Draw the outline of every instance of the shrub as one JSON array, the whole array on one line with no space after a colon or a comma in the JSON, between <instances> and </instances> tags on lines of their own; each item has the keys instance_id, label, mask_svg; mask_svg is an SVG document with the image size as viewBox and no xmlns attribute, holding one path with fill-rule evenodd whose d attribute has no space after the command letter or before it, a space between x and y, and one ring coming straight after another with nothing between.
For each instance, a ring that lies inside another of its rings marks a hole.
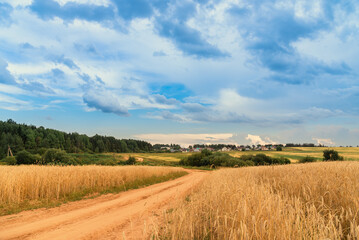
<instances>
[{"instance_id":1,"label":"shrub","mask_svg":"<svg viewBox=\"0 0 359 240\"><path fill-rule=\"evenodd\" d=\"M276 149L276 151L282 151L282 146L277 146Z\"/></svg>"},{"instance_id":2,"label":"shrub","mask_svg":"<svg viewBox=\"0 0 359 240\"><path fill-rule=\"evenodd\" d=\"M199 153L195 153L185 158L180 160L179 164L182 165L191 166L195 166L199 167L200 166L207 166L211 165L211 157L213 156L212 152L206 149L204 149Z\"/></svg>"},{"instance_id":3,"label":"shrub","mask_svg":"<svg viewBox=\"0 0 359 240\"><path fill-rule=\"evenodd\" d=\"M99 160L97 163L98 165L109 166L113 166L117 165L117 162L113 161L115 160L109 159L101 159L103 160Z\"/></svg>"},{"instance_id":4,"label":"shrub","mask_svg":"<svg viewBox=\"0 0 359 240\"><path fill-rule=\"evenodd\" d=\"M252 161L253 155L251 154L249 155L244 155L240 156L240 159L244 161Z\"/></svg>"},{"instance_id":5,"label":"shrub","mask_svg":"<svg viewBox=\"0 0 359 240\"><path fill-rule=\"evenodd\" d=\"M16 158L12 156L7 156L9 157L6 157L0 161L0 164L9 165L16 165L17 163Z\"/></svg>"},{"instance_id":6,"label":"shrub","mask_svg":"<svg viewBox=\"0 0 359 240\"><path fill-rule=\"evenodd\" d=\"M25 150L21 150L23 151L18 152L16 156L17 165L18 164L35 164L39 162L41 157L38 154L34 155Z\"/></svg>"},{"instance_id":7,"label":"shrub","mask_svg":"<svg viewBox=\"0 0 359 240\"><path fill-rule=\"evenodd\" d=\"M270 165L277 164L289 164L291 163L289 159L287 158L282 157L280 158L272 158L269 156L264 155L266 154L258 154L254 156L252 155L242 155L240 158L241 160L246 161L247 165L250 166ZM253 165L250 165L251 164Z\"/></svg>"},{"instance_id":8,"label":"shrub","mask_svg":"<svg viewBox=\"0 0 359 240\"><path fill-rule=\"evenodd\" d=\"M316 159L313 157L307 156L305 157L300 159L299 162L300 163L315 162L316 162Z\"/></svg>"},{"instance_id":9,"label":"shrub","mask_svg":"<svg viewBox=\"0 0 359 240\"><path fill-rule=\"evenodd\" d=\"M214 153L208 152L207 151L205 155L202 151L202 153L196 153L183 159L179 163L180 165L195 166L211 166L218 167L216 166L231 167L257 166L260 165L283 164L289 164L290 160L286 158L272 158L263 154L258 154L254 156L252 155L243 155L239 158L233 157L226 153L222 153L218 152Z\"/></svg>"},{"instance_id":10,"label":"shrub","mask_svg":"<svg viewBox=\"0 0 359 240\"><path fill-rule=\"evenodd\" d=\"M69 155L63 150L57 149L48 149L44 154L41 161L41 164L57 164L72 165L76 165L78 164L76 160Z\"/></svg>"},{"instance_id":11,"label":"shrub","mask_svg":"<svg viewBox=\"0 0 359 240\"><path fill-rule=\"evenodd\" d=\"M130 156L128 160L126 161L125 162L126 165L134 165L136 162L136 158L131 156Z\"/></svg>"},{"instance_id":12,"label":"shrub","mask_svg":"<svg viewBox=\"0 0 359 240\"><path fill-rule=\"evenodd\" d=\"M252 159L252 160L255 164L255 165L259 166L257 165L269 165L273 164L273 161L271 157L267 156L264 154L259 154L255 155Z\"/></svg>"},{"instance_id":13,"label":"shrub","mask_svg":"<svg viewBox=\"0 0 359 240\"><path fill-rule=\"evenodd\" d=\"M185 164L187 165L194 166L202 166L202 162L201 161L203 157L202 153L196 153L189 156L188 157L186 162L185 160Z\"/></svg>"},{"instance_id":14,"label":"shrub","mask_svg":"<svg viewBox=\"0 0 359 240\"><path fill-rule=\"evenodd\" d=\"M323 151L323 161L339 161L337 160L342 161L343 159L343 157L338 154L338 152L332 149L328 149Z\"/></svg>"}]
</instances>

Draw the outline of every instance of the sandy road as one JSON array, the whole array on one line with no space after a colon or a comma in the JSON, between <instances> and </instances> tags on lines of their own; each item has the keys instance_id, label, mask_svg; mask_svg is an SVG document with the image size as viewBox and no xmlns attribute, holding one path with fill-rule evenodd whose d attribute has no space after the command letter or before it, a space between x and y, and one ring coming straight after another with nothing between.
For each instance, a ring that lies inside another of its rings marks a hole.
<instances>
[{"instance_id":1,"label":"sandy road","mask_svg":"<svg viewBox=\"0 0 359 240\"><path fill-rule=\"evenodd\" d=\"M132 190L118 194L104 195L94 199L83 200L66 204L56 208L48 209L40 209L32 211L28 211L17 214L0 217L0 240L11 239L52 239L50 240L62 239L143 239L147 237L152 222L159 220L161 212L168 208L174 200L184 197L197 184L208 174L208 172L196 171L190 171L188 175L174 180L153 185L142 189Z\"/></svg>"}]
</instances>

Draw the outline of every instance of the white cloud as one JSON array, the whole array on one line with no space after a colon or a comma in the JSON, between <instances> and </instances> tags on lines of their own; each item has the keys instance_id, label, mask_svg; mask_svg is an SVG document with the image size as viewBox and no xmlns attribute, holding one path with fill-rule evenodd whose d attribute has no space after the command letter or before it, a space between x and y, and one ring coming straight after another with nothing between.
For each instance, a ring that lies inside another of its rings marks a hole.
<instances>
[{"instance_id":1,"label":"white cloud","mask_svg":"<svg viewBox=\"0 0 359 240\"><path fill-rule=\"evenodd\" d=\"M258 145L258 144L262 145L269 144L276 144L276 142L271 140L269 137L265 137L264 140L259 136L257 135L248 134L248 137L247 135L246 140L249 140L252 145Z\"/></svg>"},{"instance_id":2,"label":"white cloud","mask_svg":"<svg viewBox=\"0 0 359 240\"><path fill-rule=\"evenodd\" d=\"M12 5L13 7L20 6L26 6L31 4L32 2L32 0L3 0L3 1L8 3Z\"/></svg>"},{"instance_id":3,"label":"white cloud","mask_svg":"<svg viewBox=\"0 0 359 240\"><path fill-rule=\"evenodd\" d=\"M121 116L129 116L128 110L123 105L119 98L111 93L111 92L105 90L95 89L90 89L90 90L86 92L83 98L84 102L88 105L88 107L97 109L102 111L106 113L114 113Z\"/></svg>"},{"instance_id":4,"label":"white cloud","mask_svg":"<svg viewBox=\"0 0 359 240\"><path fill-rule=\"evenodd\" d=\"M107 6L111 3L110 2L109 0L54 0L57 2L61 5L64 5L69 2L74 2L80 4L89 4L101 6Z\"/></svg>"},{"instance_id":5,"label":"white cloud","mask_svg":"<svg viewBox=\"0 0 359 240\"><path fill-rule=\"evenodd\" d=\"M25 101L14 98L13 97L2 94L0 94L0 109L2 109L14 111L25 110L29 110L34 109L30 102Z\"/></svg>"},{"instance_id":6,"label":"white cloud","mask_svg":"<svg viewBox=\"0 0 359 240\"><path fill-rule=\"evenodd\" d=\"M6 93L9 94L24 94L27 92L22 89L16 86L10 85L8 85L0 83L0 92Z\"/></svg>"},{"instance_id":7,"label":"white cloud","mask_svg":"<svg viewBox=\"0 0 359 240\"><path fill-rule=\"evenodd\" d=\"M197 144L217 144L221 143L228 144L238 144L232 139L235 134L227 133L219 133L215 134L141 134L133 136L138 139L142 139L143 140L148 141L153 144L168 143L180 144L182 147L186 147L190 145Z\"/></svg>"},{"instance_id":8,"label":"white cloud","mask_svg":"<svg viewBox=\"0 0 359 240\"><path fill-rule=\"evenodd\" d=\"M334 143L331 139L329 139L313 138L312 139L316 141L318 145L319 144L328 146L332 146L335 145L335 141Z\"/></svg>"}]
</instances>

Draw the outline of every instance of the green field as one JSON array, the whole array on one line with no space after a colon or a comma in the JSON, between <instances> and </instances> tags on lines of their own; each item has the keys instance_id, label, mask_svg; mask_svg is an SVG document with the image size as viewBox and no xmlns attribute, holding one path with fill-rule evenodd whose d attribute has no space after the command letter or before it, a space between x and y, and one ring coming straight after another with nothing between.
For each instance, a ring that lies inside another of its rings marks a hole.
<instances>
[{"instance_id":1,"label":"green field","mask_svg":"<svg viewBox=\"0 0 359 240\"><path fill-rule=\"evenodd\" d=\"M284 157L289 159L293 162L297 162L300 159L307 156L313 157L319 160L323 160L323 151L329 148L321 147L293 147L289 148L283 148L283 151L263 151L262 153L272 157ZM344 157L344 160L349 161L355 161L359 160L359 147L336 147L331 149L337 150L340 155ZM230 155L238 157L244 154L257 154L259 151L250 151L246 152L231 152Z\"/></svg>"},{"instance_id":2,"label":"green field","mask_svg":"<svg viewBox=\"0 0 359 240\"><path fill-rule=\"evenodd\" d=\"M235 151L227 152L231 155L235 157L239 157L245 154L257 154L262 153L272 157L284 157L289 159L293 162L296 162L300 159L304 157L309 156L316 158L318 160L323 160L323 151L329 148L320 147L292 147L290 148L283 148L283 151L247 151L243 152L239 151ZM126 160L130 156L132 156L146 164L153 165L159 164L164 165L171 165L175 164L180 160L185 157L193 153L120 153L118 154L105 154L108 156L110 155L117 159L122 160ZM344 157L344 160L349 161L355 161L359 160L359 147L336 147L331 149L338 151L340 155Z\"/></svg>"},{"instance_id":3,"label":"green field","mask_svg":"<svg viewBox=\"0 0 359 240\"><path fill-rule=\"evenodd\" d=\"M117 163L121 162L128 160L130 156L135 157L138 165L145 165L156 166L160 165L165 166L178 166L178 162L183 158L193 153L105 153L99 154L77 153L71 153L70 155L75 158L79 160L82 164L86 165L90 164L107 165L117 165Z\"/></svg>"}]
</instances>

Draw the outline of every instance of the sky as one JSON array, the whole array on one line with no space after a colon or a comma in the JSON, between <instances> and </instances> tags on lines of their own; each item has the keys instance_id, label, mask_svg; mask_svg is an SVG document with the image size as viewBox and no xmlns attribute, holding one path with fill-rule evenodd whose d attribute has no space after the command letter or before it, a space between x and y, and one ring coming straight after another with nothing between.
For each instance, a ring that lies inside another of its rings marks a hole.
<instances>
[{"instance_id":1,"label":"sky","mask_svg":"<svg viewBox=\"0 0 359 240\"><path fill-rule=\"evenodd\" d=\"M340 146L359 146L359 2L355 0L250 0L0 0L0 120L12 119L17 122L52 128L68 132L75 132L146 140L152 143L177 143L184 146L196 143L262 144L269 143L311 143Z\"/></svg>"}]
</instances>

